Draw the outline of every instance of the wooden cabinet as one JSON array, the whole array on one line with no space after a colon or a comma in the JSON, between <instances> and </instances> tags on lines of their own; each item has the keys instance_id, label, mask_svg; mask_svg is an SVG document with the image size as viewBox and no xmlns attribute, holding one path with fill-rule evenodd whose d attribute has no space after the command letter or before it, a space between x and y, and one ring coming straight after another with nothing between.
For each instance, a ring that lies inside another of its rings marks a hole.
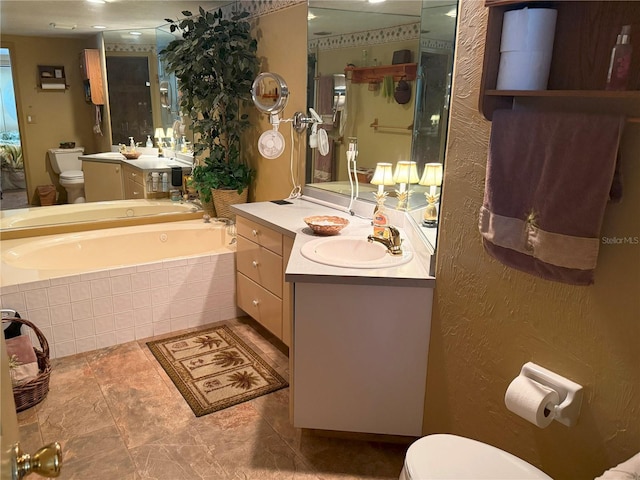
<instances>
[{"instance_id":1,"label":"wooden cabinet","mask_svg":"<svg viewBox=\"0 0 640 480\"><path fill-rule=\"evenodd\" d=\"M292 285L284 281L284 273L293 244L293 239L284 236L280 233L243 217L237 215L237 305L287 345L291 346Z\"/></svg>"},{"instance_id":2,"label":"wooden cabinet","mask_svg":"<svg viewBox=\"0 0 640 480\"><path fill-rule=\"evenodd\" d=\"M503 15L507 10L535 6L535 2L515 2L511 0L486 0L485 4L489 9L483 70L479 100L479 109L489 121L495 109L513 108L514 104L520 102L526 105L534 104L543 108L546 103L570 111L608 110L638 116L640 107L640 55L634 54L640 51L640 31L635 28L640 22L640 9L636 2L620 1L570 1L540 2L543 6L558 9L550 73L547 90L530 91L496 90L500 58L500 49ZM634 52L630 69L631 75L628 91L605 91L605 87L611 51L623 25L633 25L631 37Z\"/></svg>"},{"instance_id":3,"label":"wooden cabinet","mask_svg":"<svg viewBox=\"0 0 640 480\"><path fill-rule=\"evenodd\" d=\"M87 202L118 200L126 199L125 198L122 170L121 164L117 163L99 162L83 160L83 171L85 183L85 197Z\"/></svg>"},{"instance_id":4,"label":"wooden cabinet","mask_svg":"<svg viewBox=\"0 0 640 480\"><path fill-rule=\"evenodd\" d=\"M85 99L88 103L92 103L96 105L105 105L104 84L99 50L95 49L84 49L80 55L80 68L85 91Z\"/></svg>"}]
</instances>

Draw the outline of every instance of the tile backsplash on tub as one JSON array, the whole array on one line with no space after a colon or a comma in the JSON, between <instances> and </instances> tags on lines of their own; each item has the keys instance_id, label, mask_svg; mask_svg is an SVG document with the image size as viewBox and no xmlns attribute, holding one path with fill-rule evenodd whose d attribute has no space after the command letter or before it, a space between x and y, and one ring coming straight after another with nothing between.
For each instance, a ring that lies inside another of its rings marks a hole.
<instances>
[{"instance_id":1,"label":"tile backsplash on tub","mask_svg":"<svg viewBox=\"0 0 640 480\"><path fill-rule=\"evenodd\" d=\"M171 260L123 268L26 283L0 288L0 307L14 309L37 326L47 338L51 358L57 358L166 333L234 318L243 314L236 306L235 291L235 254L227 253ZM36 337L30 332L35 346L39 345Z\"/></svg>"}]
</instances>

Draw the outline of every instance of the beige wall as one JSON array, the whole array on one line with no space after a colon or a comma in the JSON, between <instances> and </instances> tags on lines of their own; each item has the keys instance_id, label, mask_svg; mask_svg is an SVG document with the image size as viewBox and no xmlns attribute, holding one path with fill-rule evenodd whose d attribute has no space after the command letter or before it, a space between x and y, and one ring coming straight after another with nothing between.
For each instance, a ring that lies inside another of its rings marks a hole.
<instances>
[{"instance_id":1,"label":"beige wall","mask_svg":"<svg viewBox=\"0 0 640 480\"><path fill-rule=\"evenodd\" d=\"M258 55L261 59L261 72L272 72L281 75L287 83L290 93L288 104L284 111L280 114L280 118L291 118L296 111L306 112L306 69L307 5L302 4L259 17L255 21L254 34L258 40ZM291 124L282 123L279 130L286 140L286 148L283 154L276 159L270 160L264 159L260 154L257 147L258 138L266 130L271 128L268 116L259 112L255 107L251 106L248 111L252 125L250 130L243 138L243 152L252 167L257 169L257 176L250 193L250 201L266 201L288 197L293 187L290 174ZM305 134L299 136L294 131L294 155L298 183L304 183Z\"/></svg>"},{"instance_id":2,"label":"beige wall","mask_svg":"<svg viewBox=\"0 0 640 480\"><path fill-rule=\"evenodd\" d=\"M2 36L2 46L8 46L12 51L12 58L15 82L18 96L18 111L25 162L26 177L30 200L33 204L34 192L38 185L57 183L57 177L52 171L47 158L47 149L57 147L61 141L75 141L77 146L83 146L87 152L94 152L98 141L92 130L94 124L95 112L94 108L85 102L83 86L79 66L79 54L85 48L96 48L94 40L61 39L51 38L12 36ZM64 91L43 91L38 88L37 65L64 65L68 89ZM32 123L26 123L29 115L36 120ZM58 187L59 192L64 196L64 188Z\"/></svg>"},{"instance_id":3,"label":"beige wall","mask_svg":"<svg viewBox=\"0 0 640 480\"><path fill-rule=\"evenodd\" d=\"M487 11L478 0L461 0L450 126L438 244L435 292L425 408L425 433L449 432L471 437L504 449L543 469L555 479L591 479L639 451L640 443L640 245L601 245L594 286L578 287L547 281L505 267L484 253L478 229L478 211L482 202L490 124L478 113L477 106L483 55ZM542 430L506 410L503 393L526 361L535 362L585 386L585 396L578 424L570 428L556 422ZM640 127L628 124L623 142L624 202L607 206L602 237L640 236Z\"/></svg>"}]
</instances>

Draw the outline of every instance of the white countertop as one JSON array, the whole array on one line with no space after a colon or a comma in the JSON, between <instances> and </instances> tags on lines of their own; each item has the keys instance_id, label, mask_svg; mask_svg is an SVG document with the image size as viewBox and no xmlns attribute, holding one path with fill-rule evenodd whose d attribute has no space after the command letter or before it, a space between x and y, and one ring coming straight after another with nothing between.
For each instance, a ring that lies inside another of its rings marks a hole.
<instances>
[{"instance_id":1,"label":"white countertop","mask_svg":"<svg viewBox=\"0 0 640 480\"><path fill-rule=\"evenodd\" d=\"M172 167L182 167L183 170L190 170L192 165L174 158L169 158L143 154L138 159L128 160L123 155L117 152L106 152L102 153L83 155L79 157L81 160L88 161L108 163L114 163L127 164L133 167L141 170L170 171Z\"/></svg>"},{"instance_id":2,"label":"white countertop","mask_svg":"<svg viewBox=\"0 0 640 480\"><path fill-rule=\"evenodd\" d=\"M360 236L365 239L372 231L371 220L352 216L343 211L331 208L302 199L292 199L290 204L281 205L271 202L261 202L231 205L231 209L236 214L273 229L284 235L295 239L292 252L285 273L285 279L290 282L331 283L395 286L414 286L430 288L435 287L435 278L429 275L429 265L422 260L425 256L422 249L427 250L426 246L411 243L401 227L399 228L403 240L402 249L416 253L408 263L395 267L375 269L349 268L331 266L318 263L304 257L300 252L303 244L320 237L313 234L303 219L308 216L319 215L334 215L346 218L351 222L338 234L344 236Z\"/></svg>"}]
</instances>

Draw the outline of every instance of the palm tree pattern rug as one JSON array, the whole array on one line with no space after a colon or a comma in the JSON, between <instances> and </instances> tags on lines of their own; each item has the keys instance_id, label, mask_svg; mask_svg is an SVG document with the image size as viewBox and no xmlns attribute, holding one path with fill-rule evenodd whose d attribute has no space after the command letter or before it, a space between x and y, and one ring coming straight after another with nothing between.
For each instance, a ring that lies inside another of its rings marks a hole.
<instances>
[{"instance_id":1,"label":"palm tree pattern rug","mask_svg":"<svg viewBox=\"0 0 640 480\"><path fill-rule=\"evenodd\" d=\"M146 343L153 354L172 380L197 417L211 413L275 391L288 386L287 381L283 378L262 358L226 326L223 325L204 330Z\"/></svg>"}]
</instances>

